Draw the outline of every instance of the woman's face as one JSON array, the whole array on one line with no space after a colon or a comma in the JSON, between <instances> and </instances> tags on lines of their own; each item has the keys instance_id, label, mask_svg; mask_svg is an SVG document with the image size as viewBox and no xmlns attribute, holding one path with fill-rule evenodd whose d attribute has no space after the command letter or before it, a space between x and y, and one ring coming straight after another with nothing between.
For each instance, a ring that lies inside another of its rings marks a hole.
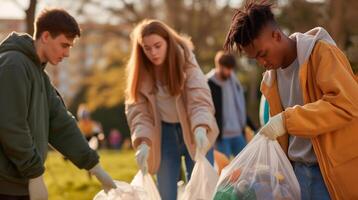
<instances>
[{"instance_id":1,"label":"woman's face","mask_svg":"<svg viewBox=\"0 0 358 200\"><path fill-rule=\"evenodd\" d=\"M156 34L150 34L152 35L144 36L143 38L143 42L142 47L146 56L155 66L159 66L163 64L166 58L167 52L167 43L165 39L160 36Z\"/></svg>"}]
</instances>

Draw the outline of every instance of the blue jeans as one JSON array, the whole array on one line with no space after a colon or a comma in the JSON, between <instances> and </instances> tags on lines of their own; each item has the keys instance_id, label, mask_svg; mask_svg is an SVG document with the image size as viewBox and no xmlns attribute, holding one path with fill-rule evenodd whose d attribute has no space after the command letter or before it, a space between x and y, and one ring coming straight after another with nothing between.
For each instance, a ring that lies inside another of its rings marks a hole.
<instances>
[{"instance_id":1,"label":"blue jeans","mask_svg":"<svg viewBox=\"0 0 358 200\"><path fill-rule=\"evenodd\" d=\"M238 136L230 138L221 138L221 140L217 140L216 145L217 150L223 153L224 153L229 159L231 155L234 157L245 147L246 143L246 141L242 134L239 136Z\"/></svg>"},{"instance_id":2,"label":"blue jeans","mask_svg":"<svg viewBox=\"0 0 358 200\"><path fill-rule=\"evenodd\" d=\"M177 183L180 177L181 158L183 155L185 159L186 171L186 176L189 181L191 174L192 170L194 166L194 162L191 158L184 142L183 137L181 126L179 123L170 123L162 122L162 130L161 153L161 161L159 169L157 175L158 187L162 200L176 200L177 196ZM212 165L214 160L213 153L213 149L211 149L206 156Z\"/></svg>"},{"instance_id":3,"label":"blue jeans","mask_svg":"<svg viewBox=\"0 0 358 200\"><path fill-rule=\"evenodd\" d=\"M326 187L322 176L318 164L312 165L307 165L299 162L295 162L293 163L294 169L294 171L298 180L301 190L301 199L304 200L329 200L330 198L328 191Z\"/></svg>"}]
</instances>

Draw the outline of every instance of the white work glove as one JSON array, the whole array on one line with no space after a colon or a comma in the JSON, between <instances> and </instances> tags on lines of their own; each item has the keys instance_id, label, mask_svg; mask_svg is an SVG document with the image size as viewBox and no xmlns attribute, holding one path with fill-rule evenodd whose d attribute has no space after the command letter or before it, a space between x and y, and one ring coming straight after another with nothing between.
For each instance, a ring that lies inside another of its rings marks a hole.
<instances>
[{"instance_id":1,"label":"white work glove","mask_svg":"<svg viewBox=\"0 0 358 200\"><path fill-rule=\"evenodd\" d=\"M260 134L264 135L270 139L272 140L276 140L277 138L278 137L284 135L286 132L284 125L282 113L280 113L270 118L268 122L263 126L259 132Z\"/></svg>"},{"instance_id":2,"label":"white work glove","mask_svg":"<svg viewBox=\"0 0 358 200\"><path fill-rule=\"evenodd\" d=\"M137 163L139 167L143 174L146 174L148 171L148 166L147 162L149 154L150 147L144 142L143 142L138 146L137 150L136 155L135 153Z\"/></svg>"},{"instance_id":3,"label":"white work glove","mask_svg":"<svg viewBox=\"0 0 358 200\"><path fill-rule=\"evenodd\" d=\"M202 127L197 127L194 132L195 136L195 140L197 148L199 151L205 154L207 149L208 149L209 143L208 137L207 136L207 132L206 128Z\"/></svg>"},{"instance_id":4,"label":"white work glove","mask_svg":"<svg viewBox=\"0 0 358 200\"><path fill-rule=\"evenodd\" d=\"M90 173L95 176L102 185L103 190L104 190L106 194L109 190L117 188L114 182L110 176L104 171L100 165L101 164L97 164L97 165L93 167L93 168L89 170Z\"/></svg>"},{"instance_id":5,"label":"white work glove","mask_svg":"<svg viewBox=\"0 0 358 200\"><path fill-rule=\"evenodd\" d=\"M44 182L42 174L41 176L29 180L29 185L28 185L30 200L47 200L48 198L48 193L47 188Z\"/></svg>"}]
</instances>

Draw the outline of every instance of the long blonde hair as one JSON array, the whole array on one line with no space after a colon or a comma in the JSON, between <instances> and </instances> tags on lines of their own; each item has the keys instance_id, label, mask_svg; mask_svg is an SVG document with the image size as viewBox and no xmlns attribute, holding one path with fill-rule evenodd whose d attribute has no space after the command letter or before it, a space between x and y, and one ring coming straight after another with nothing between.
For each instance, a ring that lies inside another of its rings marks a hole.
<instances>
[{"instance_id":1,"label":"long blonde hair","mask_svg":"<svg viewBox=\"0 0 358 200\"><path fill-rule=\"evenodd\" d=\"M137 96L140 85L141 76L145 70L154 78L154 72L153 65L144 53L142 45L143 37L148 36L152 34L156 34L162 37L167 43L167 50L163 73L164 82L168 87L169 93L174 96L180 94L184 81L184 76L183 71L186 65L191 64L190 60L191 52L193 49L193 45L189 38L180 35L168 26L162 22L157 20L148 20L146 19L141 22L135 27L130 36L132 43L132 51L127 67L126 101L133 103L137 101Z\"/></svg>"}]
</instances>

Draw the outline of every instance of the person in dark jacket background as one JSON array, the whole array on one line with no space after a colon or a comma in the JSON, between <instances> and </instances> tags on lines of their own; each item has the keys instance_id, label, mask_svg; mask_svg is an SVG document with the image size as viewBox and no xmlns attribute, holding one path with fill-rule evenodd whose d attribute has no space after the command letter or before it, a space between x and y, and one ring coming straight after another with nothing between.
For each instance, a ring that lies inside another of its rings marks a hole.
<instances>
[{"instance_id":1,"label":"person in dark jacket background","mask_svg":"<svg viewBox=\"0 0 358 200\"><path fill-rule=\"evenodd\" d=\"M246 143L244 132L245 128L249 121L246 114L244 91L239 81L235 76L234 69L237 68L237 63L235 57L227 52L219 51L215 57L215 68L207 74L209 87L210 87L216 112L215 115L220 132L216 144L216 149L223 153L228 157L235 156L245 147Z\"/></svg>"},{"instance_id":2,"label":"person in dark jacket background","mask_svg":"<svg viewBox=\"0 0 358 200\"><path fill-rule=\"evenodd\" d=\"M60 9L50 9L42 11L36 19L34 38L26 34L11 33L0 45L0 175L0 199L48 199L48 193L43 179L44 165L49 144L80 168L84 168L97 177L105 191L115 188L113 181L107 173L99 166L99 157L95 151L91 150L81 133L72 114L68 112L60 96L50 82L49 78L44 70L47 62L56 65L64 58L69 56L69 51L75 39L80 36L80 29L74 18L65 11Z\"/></svg>"}]
</instances>

